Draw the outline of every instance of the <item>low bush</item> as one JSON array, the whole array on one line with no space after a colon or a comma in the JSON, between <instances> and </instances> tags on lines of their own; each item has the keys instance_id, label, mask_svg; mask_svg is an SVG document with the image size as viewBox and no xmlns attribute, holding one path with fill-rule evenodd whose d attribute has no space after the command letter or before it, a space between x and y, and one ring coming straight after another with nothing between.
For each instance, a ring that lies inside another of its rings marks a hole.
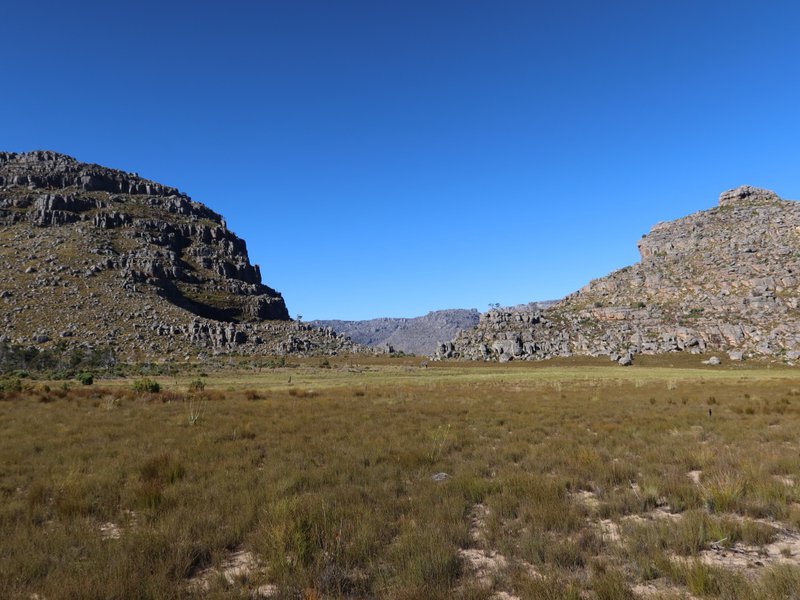
<instances>
[{"instance_id":1,"label":"low bush","mask_svg":"<svg viewBox=\"0 0 800 600\"><path fill-rule=\"evenodd\" d=\"M206 387L204 382L200 379L197 379L190 382L188 386L188 392L202 392Z\"/></svg>"},{"instance_id":2,"label":"low bush","mask_svg":"<svg viewBox=\"0 0 800 600\"><path fill-rule=\"evenodd\" d=\"M160 384L153 380L146 378L135 381L132 386L133 391L137 393L159 393L161 390Z\"/></svg>"},{"instance_id":3,"label":"low bush","mask_svg":"<svg viewBox=\"0 0 800 600\"><path fill-rule=\"evenodd\" d=\"M0 392L22 392L22 383L20 378L15 377L13 378L0 379Z\"/></svg>"},{"instance_id":4,"label":"low bush","mask_svg":"<svg viewBox=\"0 0 800 600\"><path fill-rule=\"evenodd\" d=\"M87 372L83 372L78 374L76 378L82 385L92 385L94 382L93 375Z\"/></svg>"}]
</instances>

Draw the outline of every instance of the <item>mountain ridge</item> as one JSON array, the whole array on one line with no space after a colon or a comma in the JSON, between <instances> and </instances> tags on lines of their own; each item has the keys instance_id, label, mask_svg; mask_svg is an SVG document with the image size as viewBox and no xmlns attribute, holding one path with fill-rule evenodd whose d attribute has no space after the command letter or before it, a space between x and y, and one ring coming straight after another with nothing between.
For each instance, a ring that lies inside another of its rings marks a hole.
<instances>
[{"instance_id":1,"label":"mountain ridge","mask_svg":"<svg viewBox=\"0 0 800 600\"><path fill-rule=\"evenodd\" d=\"M728 351L735 360L747 355L800 359L800 203L780 198L775 192L748 185L722 192L717 206L675 220L658 223L638 243L641 261L593 281L547 310L490 310L475 329L465 331L438 349L437 357L491 360L531 360L580 354L618 358L644 353Z\"/></svg>"},{"instance_id":2,"label":"mountain ridge","mask_svg":"<svg viewBox=\"0 0 800 600\"><path fill-rule=\"evenodd\" d=\"M389 317L363 320L317 320L309 322L313 325L324 328L330 327L335 331L348 337L357 343L374 347L386 347L409 354L429 355L434 352L440 343L451 339L462 329L476 325L479 320L479 312L475 309L445 309L430 312L423 316L406 318L393 318Z\"/></svg>"},{"instance_id":3,"label":"mountain ridge","mask_svg":"<svg viewBox=\"0 0 800 600\"><path fill-rule=\"evenodd\" d=\"M450 340L461 331L475 326L479 323L481 313L476 309L439 309L418 317L384 317L362 320L319 320L309 321L315 326L332 329L351 338L355 342L367 346L394 350L409 354L428 355L435 353L440 344ZM532 302L508 308L510 310L526 308L530 310L547 308L558 302L553 300Z\"/></svg>"},{"instance_id":4,"label":"mountain ridge","mask_svg":"<svg viewBox=\"0 0 800 600\"><path fill-rule=\"evenodd\" d=\"M263 283L260 267L250 263L245 242L229 229L221 215L175 188L142 178L137 174L86 163L54 151L37 151L26 153L0 152L0 301L3 308L2 341L41 346L106 344L126 354L167 356L178 353L215 352L283 353L288 352L330 352L355 349L353 343L332 331L323 331L290 320L282 294Z\"/></svg>"}]
</instances>

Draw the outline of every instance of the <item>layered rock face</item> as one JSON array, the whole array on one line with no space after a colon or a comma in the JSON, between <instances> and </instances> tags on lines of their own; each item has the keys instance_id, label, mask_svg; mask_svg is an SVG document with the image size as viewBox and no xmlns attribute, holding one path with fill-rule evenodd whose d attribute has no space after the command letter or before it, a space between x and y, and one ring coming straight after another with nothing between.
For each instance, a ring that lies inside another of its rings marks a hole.
<instances>
[{"instance_id":1,"label":"layered rock face","mask_svg":"<svg viewBox=\"0 0 800 600\"><path fill-rule=\"evenodd\" d=\"M197 350L275 352L336 351L352 347L352 343L331 331L326 332L291 321L281 294L263 284L259 267L250 263L245 242L229 230L219 214L174 188L144 179L135 174L87 164L51 151L25 153L0 153L0 297L2 337L7 341L44 346L55 342L110 345L129 355L160 355Z\"/></svg>"},{"instance_id":2,"label":"layered rock face","mask_svg":"<svg viewBox=\"0 0 800 600\"><path fill-rule=\"evenodd\" d=\"M579 354L619 356L642 353L729 351L734 359L744 355L781 356L794 361L800 354L800 203L783 200L772 191L746 186L722 193L717 207L670 222L658 224L638 242L642 261L592 282L547 310L493 310L483 315L477 328L465 331L438 350L438 357L459 357L472 359L527 360Z\"/></svg>"}]
</instances>

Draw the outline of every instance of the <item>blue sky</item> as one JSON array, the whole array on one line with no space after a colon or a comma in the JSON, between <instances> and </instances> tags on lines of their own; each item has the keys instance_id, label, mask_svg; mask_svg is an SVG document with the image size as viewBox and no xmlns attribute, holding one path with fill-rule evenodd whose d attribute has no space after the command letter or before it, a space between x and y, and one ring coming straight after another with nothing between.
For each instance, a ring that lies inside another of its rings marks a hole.
<instances>
[{"instance_id":1,"label":"blue sky","mask_svg":"<svg viewBox=\"0 0 800 600\"><path fill-rule=\"evenodd\" d=\"M509 304L559 297L639 258L635 243L653 224L713 206L722 190L745 183L768 187L789 198L800 198L800 4L793 2L682 1L660 2L409 1L159 2L43 2L4 6L0 150L51 149L174 185L223 214L232 230L247 240L252 261L261 264L265 282L283 293L292 316L350 319L418 315L434 309Z\"/></svg>"}]
</instances>

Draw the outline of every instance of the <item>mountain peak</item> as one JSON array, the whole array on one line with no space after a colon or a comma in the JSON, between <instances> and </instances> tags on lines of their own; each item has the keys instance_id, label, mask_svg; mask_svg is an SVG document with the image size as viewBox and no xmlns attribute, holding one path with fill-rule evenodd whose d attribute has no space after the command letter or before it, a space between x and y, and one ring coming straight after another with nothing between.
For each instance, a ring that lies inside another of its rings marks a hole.
<instances>
[{"instance_id":1,"label":"mountain peak","mask_svg":"<svg viewBox=\"0 0 800 600\"><path fill-rule=\"evenodd\" d=\"M745 203L756 203L780 201L780 196L773 191L748 185L743 185L734 189L728 190L720 194L719 201L719 206L739 205Z\"/></svg>"}]
</instances>

